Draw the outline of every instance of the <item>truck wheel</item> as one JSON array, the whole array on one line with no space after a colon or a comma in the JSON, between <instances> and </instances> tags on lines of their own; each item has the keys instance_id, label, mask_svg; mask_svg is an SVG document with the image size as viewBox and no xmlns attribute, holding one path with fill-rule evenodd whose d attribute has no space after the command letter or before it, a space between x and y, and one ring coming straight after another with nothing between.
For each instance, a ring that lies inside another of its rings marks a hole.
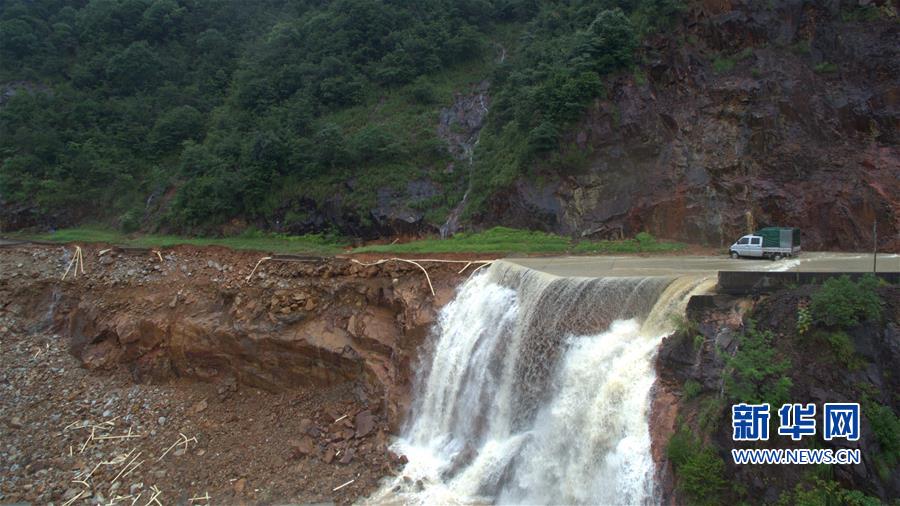
<instances>
[{"instance_id":1,"label":"truck wheel","mask_svg":"<svg viewBox=\"0 0 900 506\"><path fill-rule=\"evenodd\" d=\"M739 258L739 254L735 251L731 251L730 254L731 258L733 259L737 259Z\"/></svg>"},{"instance_id":2,"label":"truck wheel","mask_svg":"<svg viewBox=\"0 0 900 506\"><path fill-rule=\"evenodd\" d=\"M779 261L783 258L781 254L779 253L777 253L772 256L772 260L775 261Z\"/></svg>"}]
</instances>

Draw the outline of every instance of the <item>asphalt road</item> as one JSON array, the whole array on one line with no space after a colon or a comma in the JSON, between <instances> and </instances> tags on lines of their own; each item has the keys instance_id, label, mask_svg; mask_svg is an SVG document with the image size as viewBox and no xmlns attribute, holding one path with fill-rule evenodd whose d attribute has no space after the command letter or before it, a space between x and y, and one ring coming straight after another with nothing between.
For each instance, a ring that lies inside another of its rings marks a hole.
<instances>
[{"instance_id":1,"label":"asphalt road","mask_svg":"<svg viewBox=\"0 0 900 506\"><path fill-rule=\"evenodd\" d=\"M698 274L713 274L719 271L790 271L813 272L872 272L873 260L872 254L808 252L794 258L777 261L745 259L732 259L726 256L662 256L650 257L628 256L599 256L510 258L504 259L523 266L560 276L572 277L665 276ZM876 269L880 272L900 272L900 254L879 254Z\"/></svg>"}]
</instances>

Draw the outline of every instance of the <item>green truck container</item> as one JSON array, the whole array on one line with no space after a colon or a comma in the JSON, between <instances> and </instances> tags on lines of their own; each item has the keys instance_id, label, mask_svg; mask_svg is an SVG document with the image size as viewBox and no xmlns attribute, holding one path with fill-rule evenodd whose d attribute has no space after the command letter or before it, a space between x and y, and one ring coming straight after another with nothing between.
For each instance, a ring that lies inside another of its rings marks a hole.
<instances>
[{"instance_id":1,"label":"green truck container","mask_svg":"<svg viewBox=\"0 0 900 506\"><path fill-rule=\"evenodd\" d=\"M799 228L778 227L766 227L755 232L755 235L763 237L763 242L762 246L765 248L793 248L800 245L800 232Z\"/></svg>"}]
</instances>

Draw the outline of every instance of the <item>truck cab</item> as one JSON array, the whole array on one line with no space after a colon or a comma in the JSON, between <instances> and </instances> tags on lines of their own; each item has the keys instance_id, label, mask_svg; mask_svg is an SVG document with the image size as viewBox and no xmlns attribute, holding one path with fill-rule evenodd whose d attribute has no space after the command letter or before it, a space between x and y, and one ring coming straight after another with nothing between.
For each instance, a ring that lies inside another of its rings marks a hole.
<instances>
[{"instance_id":1,"label":"truck cab","mask_svg":"<svg viewBox=\"0 0 900 506\"><path fill-rule=\"evenodd\" d=\"M778 227L768 227L759 230L755 233L742 236L729 247L729 253L732 258L746 257L757 258L768 258L774 260L779 260L785 257L791 257L800 253L800 230L796 228Z\"/></svg>"},{"instance_id":2,"label":"truck cab","mask_svg":"<svg viewBox=\"0 0 900 506\"><path fill-rule=\"evenodd\" d=\"M751 257L762 258L764 255L762 245L763 239L761 236L751 235L745 235L732 244L730 248L730 254L732 258L747 257Z\"/></svg>"}]
</instances>

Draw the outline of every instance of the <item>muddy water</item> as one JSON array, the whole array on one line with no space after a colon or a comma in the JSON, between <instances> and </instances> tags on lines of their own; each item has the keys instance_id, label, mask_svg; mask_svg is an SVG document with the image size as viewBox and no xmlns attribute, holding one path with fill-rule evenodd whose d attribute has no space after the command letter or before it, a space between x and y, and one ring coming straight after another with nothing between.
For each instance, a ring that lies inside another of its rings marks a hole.
<instances>
[{"instance_id":1,"label":"muddy water","mask_svg":"<svg viewBox=\"0 0 900 506\"><path fill-rule=\"evenodd\" d=\"M655 378L651 361L661 337L671 331L671 315L682 312L690 295L711 288L709 277L679 277L560 278L505 262L497 262L484 273L467 282L443 312L433 337L434 354L421 366L410 423L394 447L410 459L402 475L384 486L371 500L378 503L435 504L507 503L516 504L637 504L654 502L655 491L648 424L649 392Z\"/></svg>"}]
</instances>

